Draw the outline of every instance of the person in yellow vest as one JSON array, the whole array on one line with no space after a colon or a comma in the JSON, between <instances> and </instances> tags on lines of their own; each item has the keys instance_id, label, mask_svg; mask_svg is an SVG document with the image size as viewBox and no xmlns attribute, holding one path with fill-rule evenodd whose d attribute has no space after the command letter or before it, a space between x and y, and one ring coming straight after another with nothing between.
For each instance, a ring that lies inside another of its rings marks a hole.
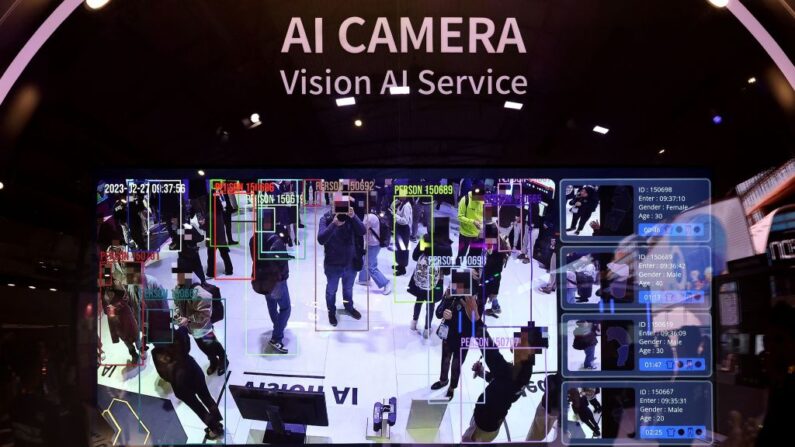
<instances>
[{"instance_id":1,"label":"person in yellow vest","mask_svg":"<svg viewBox=\"0 0 795 447\"><path fill-rule=\"evenodd\" d=\"M481 234L481 230L483 226L483 214L485 189L482 180L477 180L474 184L472 190L459 200L458 211L459 229L458 250L456 255L459 265L464 265L464 258L467 256L480 256L482 253L482 244L477 244L473 247L473 242L482 242Z\"/></svg>"}]
</instances>

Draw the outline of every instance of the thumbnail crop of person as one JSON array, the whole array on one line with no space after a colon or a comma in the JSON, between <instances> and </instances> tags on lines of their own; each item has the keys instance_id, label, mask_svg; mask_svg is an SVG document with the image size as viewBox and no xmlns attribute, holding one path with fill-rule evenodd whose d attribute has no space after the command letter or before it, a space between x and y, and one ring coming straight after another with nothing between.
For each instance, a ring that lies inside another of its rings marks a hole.
<instances>
[{"instance_id":1,"label":"thumbnail crop of person","mask_svg":"<svg viewBox=\"0 0 795 447\"><path fill-rule=\"evenodd\" d=\"M595 352L598 341L598 337L600 333L600 328L598 323L592 321L582 320L577 320L575 328L573 332L573 336L572 349L584 351L585 357L583 368L589 370L595 369L593 362L595 359Z\"/></svg>"},{"instance_id":2,"label":"thumbnail crop of person","mask_svg":"<svg viewBox=\"0 0 795 447\"><path fill-rule=\"evenodd\" d=\"M567 255L567 303L587 303L593 292L593 288L596 282L599 270L593 258L589 255L580 255L576 253L571 253Z\"/></svg>"},{"instance_id":3,"label":"thumbnail crop of person","mask_svg":"<svg viewBox=\"0 0 795 447\"><path fill-rule=\"evenodd\" d=\"M481 231L483 227L484 189L484 183L479 180L474 183L474 189L466 193L460 200L458 206L459 233L457 257L459 265L464 265L463 258L468 254L471 256L480 256L482 252L482 248L478 247L471 247L472 243L477 241L480 237Z\"/></svg>"},{"instance_id":4,"label":"thumbnail crop of person","mask_svg":"<svg viewBox=\"0 0 795 447\"><path fill-rule=\"evenodd\" d=\"M501 312L498 298L503 271L507 264L510 254L510 246L506 239L498 235L496 243L487 243L487 252L485 257L484 276L483 280L485 288L486 297L491 303L491 308L486 311L486 315L495 316Z\"/></svg>"},{"instance_id":5,"label":"thumbnail crop of person","mask_svg":"<svg viewBox=\"0 0 795 447\"><path fill-rule=\"evenodd\" d=\"M383 245L388 245L389 234L381 235L381 222L375 210L372 210L365 215L363 223L366 231L364 238L367 246L365 267L359 272L358 281L361 284L368 284L368 277L373 279L378 287L384 295L389 294L392 290L392 283L383 274L378 268L378 255ZM387 238L387 240L382 239Z\"/></svg>"},{"instance_id":6,"label":"thumbnail crop of person","mask_svg":"<svg viewBox=\"0 0 795 447\"><path fill-rule=\"evenodd\" d=\"M324 248L324 258L323 267L327 281L325 293L329 322L333 327L338 324L336 313L336 295L340 282L342 283L343 306L352 317L357 320L361 318L361 313L354 308L353 297L353 286L357 272L354 268L354 258L360 256L356 251L356 245L355 238L362 238L365 233L365 226L356 215L353 208L349 207L347 213L334 213L333 209L328 212L320 219L317 240Z\"/></svg>"},{"instance_id":7,"label":"thumbnail crop of person","mask_svg":"<svg viewBox=\"0 0 795 447\"><path fill-rule=\"evenodd\" d=\"M489 370L485 371L482 362L478 361L474 364L472 369L476 377L484 378L488 384L478 399L469 426L462 436L462 442L490 442L495 439L513 403L517 401L523 392L523 388L529 383L533 370L535 349L530 349L529 332L522 330L519 334L520 344L513 349L514 362L510 363L500 354L498 349L484 349L484 358ZM477 301L470 297L464 302L468 313L475 313L476 321L476 332L485 334L487 346L496 346L487 331L484 323L478 317Z\"/></svg>"},{"instance_id":8,"label":"thumbnail crop of person","mask_svg":"<svg viewBox=\"0 0 795 447\"><path fill-rule=\"evenodd\" d=\"M269 343L272 349L278 353L285 354L289 352L283 343L284 333L291 314L291 304L288 285L289 271L288 260L293 258L286 253L287 248L286 243L287 238L286 229L283 225L277 225L276 231L270 234L254 235L249 242L251 256L254 261L254 270L255 274L252 284L254 291L265 296L270 318L274 326ZM257 246L259 236L263 238L261 252Z\"/></svg>"},{"instance_id":9,"label":"thumbnail crop of person","mask_svg":"<svg viewBox=\"0 0 795 447\"><path fill-rule=\"evenodd\" d=\"M420 243L415 246L412 257L415 262L415 270L409 282L408 290L417 300L414 305L411 329L417 331L417 326L423 303L426 305L426 317L424 321L424 328L422 334L425 339L429 338L431 323L434 312L435 303L440 300L444 292L443 288L444 276L450 274L450 267L440 268L438 259L452 257L451 241L445 237L432 237L426 233Z\"/></svg>"},{"instance_id":10,"label":"thumbnail crop of person","mask_svg":"<svg viewBox=\"0 0 795 447\"><path fill-rule=\"evenodd\" d=\"M570 211L572 215L571 223L567 231L575 231L575 235L579 235L587 222L595 210L598 204L598 198L595 189L589 186L584 186L578 190L574 198L569 201L569 205L571 205Z\"/></svg>"},{"instance_id":11,"label":"thumbnail crop of person","mask_svg":"<svg viewBox=\"0 0 795 447\"><path fill-rule=\"evenodd\" d=\"M575 416L576 421L568 421L567 430L571 439L584 439L585 435L580 425L580 421L591 429L594 438L601 437L601 432L595 419L593 411L588 407L591 402L584 391L582 394L577 388L569 388L567 395L567 399ZM597 412L601 412L601 407L596 399L592 399L596 404L595 408Z\"/></svg>"},{"instance_id":12,"label":"thumbnail crop of person","mask_svg":"<svg viewBox=\"0 0 795 447\"><path fill-rule=\"evenodd\" d=\"M152 351L153 362L159 376L171 385L175 396L190 408L206 426L205 431L208 439L214 440L220 438L225 431L221 422L223 418L214 399L211 395L200 367L190 354L190 342L187 328L183 326L174 330L172 342L166 343L159 343Z\"/></svg>"},{"instance_id":13,"label":"thumbnail crop of person","mask_svg":"<svg viewBox=\"0 0 795 447\"><path fill-rule=\"evenodd\" d=\"M413 210L411 202L408 197L399 197L396 203L393 204L393 213L395 221L395 252L396 263L395 276L401 276L407 273L406 268L408 266L409 252L409 246L413 216Z\"/></svg>"},{"instance_id":14,"label":"thumbnail crop of person","mask_svg":"<svg viewBox=\"0 0 795 447\"><path fill-rule=\"evenodd\" d=\"M177 276L177 283L172 293L174 300L175 309L174 320L178 326L187 328L197 343L198 347L207 357L210 363L206 372L209 376L215 373L221 377L226 371L229 364L224 348L215 335L212 320L212 295L202 286L193 282L186 276L186 272L178 271Z\"/></svg>"},{"instance_id":15,"label":"thumbnail crop of person","mask_svg":"<svg viewBox=\"0 0 795 447\"><path fill-rule=\"evenodd\" d=\"M561 390L562 377L559 371L555 373L547 375L545 379L545 390L537 407L530 429L526 438L527 441L541 441L545 439L549 433L559 427ZM553 439L557 436L552 436Z\"/></svg>"},{"instance_id":16,"label":"thumbnail crop of person","mask_svg":"<svg viewBox=\"0 0 795 447\"><path fill-rule=\"evenodd\" d=\"M443 339L442 348L440 379L431 386L431 390L436 390L448 385L447 398L452 399L460 377L460 367L466 359L468 353L467 349L461 349L461 340L477 336L473 331L472 317L473 313L465 308L465 297L451 295L449 288L445 293L440 304L434 314L443 321L437 330L437 334ZM472 271L472 289L476 295L471 295L477 305L476 319L482 315L485 301L480 298L481 285L480 280L482 273L481 269L475 268Z\"/></svg>"}]
</instances>

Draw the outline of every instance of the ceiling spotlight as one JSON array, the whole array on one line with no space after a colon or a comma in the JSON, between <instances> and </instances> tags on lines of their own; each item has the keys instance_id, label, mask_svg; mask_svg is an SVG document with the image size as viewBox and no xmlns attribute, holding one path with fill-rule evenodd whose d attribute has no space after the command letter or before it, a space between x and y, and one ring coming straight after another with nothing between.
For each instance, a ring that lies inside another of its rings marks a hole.
<instances>
[{"instance_id":1,"label":"ceiling spotlight","mask_svg":"<svg viewBox=\"0 0 795 447\"><path fill-rule=\"evenodd\" d=\"M346 106L354 105L356 104L355 97L346 97L344 98L337 98L336 101L337 106L341 107Z\"/></svg>"},{"instance_id":2,"label":"ceiling spotlight","mask_svg":"<svg viewBox=\"0 0 795 447\"><path fill-rule=\"evenodd\" d=\"M410 93L410 87L408 86L394 86L389 88L391 96L392 95L405 95Z\"/></svg>"},{"instance_id":3,"label":"ceiling spotlight","mask_svg":"<svg viewBox=\"0 0 795 447\"><path fill-rule=\"evenodd\" d=\"M15 287L15 284L13 283L8 283L7 285L10 287Z\"/></svg>"},{"instance_id":4,"label":"ceiling spotlight","mask_svg":"<svg viewBox=\"0 0 795 447\"><path fill-rule=\"evenodd\" d=\"M105 6L111 0L86 0L86 5L91 9L96 10L101 8Z\"/></svg>"},{"instance_id":5,"label":"ceiling spotlight","mask_svg":"<svg viewBox=\"0 0 795 447\"><path fill-rule=\"evenodd\" d=\"M0 189L1 191L4 187L4 185L1 181L0 183Z\"/></svg>"},{"instance_id":6,"label":"ceiling spotlight","mask_svg":"<svg viewBox=\"0 0 795 447\"><path fill-rule=\"evenodd\" d=\"M511 101L505 101L504 106L504 108L512 109L517 110L521 110L524 104L520 103Z\"/></svg>"},{"instance_id":7,"label":"ceiling spotlight","mask_svg":"<svg viewBox=\"0 0 795 447\"><path fill-rule=\"evenodd\" d=\"M712 122L716 125L718 125L722 123L722 116L718 115L714 115L712 118Z\"/></svg>"},{"instance_id":8,"label":"ceiling spotlight","mask_svg":"<svg viewBox=\"0 0 795 447\"><path fill-rule=\"evenodd\" d=\"M201 176L205 176L205 171L200 169L199 171L198 169L198 175Z\"/></svg>"},{"instance_id":9,"label":"ceiling spotlight","mask_svg":"<svg viewBox=\"0 0 795 447\"><path fill-rule=\"evenodd\" d=\"M31 285L29 285L28 288L32 290L35 290L36 288L35 286Z\"/></svg>"},{"instance_id":10,"label":"ceiling spotlight","mask_svg":"<svg viewBox=\"0 0 795 447\"><path fill-rule=\"evenodd\" d=\"M57 289L55 288L50 288L49 290L52 292L57 292Z\"/></svg>"},{"instance_id":11,"label":"ceiling spotlight","mask_svg":"<svg viewBox=\"0 0 795 447\"><path fill-rule=\"evenodd\" d=\"M721 8L728 6L729 0L708 0L710 4L711 4L716 7Z\"/></svg>"},{"instance_id":12,"label":"ceiling spotlight","mask_svg":"<svg viewBox=\"0 0 795 447\"><path fill-rule=\"evenodd\" d=\"M361 119L357 119L354 121L354 125L357 127L362 127L363 123Z\"/></svg>"},{"instance_id":13,"label":"ceiling spotlight","mask_svg":"<svg viewBox=\"0 0 795 447\"><path fill-rule=\"evenodd\" d=\"M658 153L660 155L664 154L667 151L665 150L667 149L663 148L659 150Z\"/></svg>"},{"instance_id":14,"label":"ceiling spotlight","mask_svg":"<svg viewBox=\"0 0 795 447\"><path fill-rule=\"evenodd\" d=\"M747 81L748 84L752 84L756 83L756 78L754 77L750 77Z\"/></svg>"},{"instance_id":15,"label":"ceiling spotlight","mask_svg":"<svg viewBox=\"0 0 795 447\"><path fill-rule=\"evenodd\" d=\"M243 118L242 122L244 126L248 129L252 129L262 124L260 115L255 112L250 115L249 117Z\"/></svg>"},{"instance_id":16,"label":"ceiling spotlight","mask_svg":"<svg viewBox=\"0 0 795 447\"><path fill-rule=\"evenodd\" d=\"M609 131L609 129L598 125L596 125L593 129L594 132L599 133L603 135L607 134Z\"/></svg>"}]
</instances>

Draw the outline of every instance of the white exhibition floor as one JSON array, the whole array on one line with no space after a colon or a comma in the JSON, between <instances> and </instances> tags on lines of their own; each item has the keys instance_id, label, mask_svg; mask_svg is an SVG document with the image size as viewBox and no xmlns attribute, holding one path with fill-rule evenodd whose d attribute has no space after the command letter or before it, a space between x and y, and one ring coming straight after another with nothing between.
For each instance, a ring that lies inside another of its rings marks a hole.
<instances>
[{"instance_id":1,"label":"white exhibition floor","mask_svg":"<svg viewBox=\"0 0 795 447\"><path fill-rule=\"evenodd\" d=\"M399 277L393 295L382 295L371 281L371 290L362 285L354 284L354 303L363 316L359 322L340 312L338 326L332 329L328 324L324 299L325 277L322 272L322 247L316 244L317 220L327 208L307 208L303 216L302 242L306 251L306 259L290 261L289 287L293 311L284 336L290 355L272 355L265 349L272 327L263 297L254 293L248 280L225 280L223 275L209 282L219 286L226 301L226 319L216 325L216 332L228 352L231 374L227 383L235 385L274 383L283 386L324 387L329 419L329 427L307 427L307 442L366 443L365 427L376 401L397 397L398 419L392 430L392 442L459 442L472 414L474 404L486 383L472 378L471 365L481 357L477 351L470 353L462 369L461 382L453 400L449 403L439 431L407 433L406 426L412 399L442 398L446 389L432 392L429 387L439 377L441 341L433 332L440 321L434 318L431 337L427 340L409 329L413 306L406 290L413 264L408 267L409 274ZM532 316L537 326L548 326L550 345L545 356L537 355L533 382L543 381L545 368L554 372L558 360L557 295L539 293L536 288L548 279L548 274L534 262L524 264L512 257L503 273L500 295L501 313L498 319L485 317L494 337L511 337L514 329L494 326L525 326ZM126 368L107 377L98 374L100 384L152 396L170 399L191 443L204 441L204 426L191 410L171 394L169 385L160 380L150 358L146 358L143 367ZM226 430L226 443L260 443L267 422L242 419L229 392L225 390L220 402ZM537 389L518 400L509 412L507 422L513 442L523 441L543 392ZM247 241L252 233L243 234L243 227L236 237L242 244L231 249L236 278L250 273L251 264ZM145 273L154 276L169 290L174 286L170 267L177 253L161 253L161 259L147 266ZM103 315L100 327L107 363L124 363L128 357L124 343L112 344ZM379 256L379 269L391 280L394 252L383 248ZM213 376L207 379L211 393L217 397L224 389L224 377ZM455 211L445 204L439 213L451 216L451 233L456 241L458 228ZM193 343L191 354L204 370L209 361ZM504 427L495 441L508 441ZM512 354L505 348L502 354L511 361ZM342 308L341 287L338 293L338 308ZM202 263L206 263L206 251L201 248ZM224 269L219 255L217 268ZM319 304L316 321L315 300ZM307 375L315 378L289 377Z\"/></svg>"}]
</instances>

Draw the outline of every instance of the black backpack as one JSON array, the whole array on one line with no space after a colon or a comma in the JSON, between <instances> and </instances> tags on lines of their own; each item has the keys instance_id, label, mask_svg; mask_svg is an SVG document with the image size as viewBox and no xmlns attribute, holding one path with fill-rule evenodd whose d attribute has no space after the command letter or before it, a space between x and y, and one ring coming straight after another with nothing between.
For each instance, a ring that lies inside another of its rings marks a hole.
<instances>
[{"instance_id":1,"label":"black backpack","mask_svg":"<svg viewBox=\"0 0 795 447\"><path fill-rule=\"evenodd\" d=\"M379 242L380 247L384 248L389 246L391 238L391 229L389 225L389 220L385 212L383 216L377 215L379 222L379 232L377 235L371 228L369 229L372 234Z\"/></svg>"},{"instance_id":2,"label":"black backpack","mask_svg":"<svg viewBox=\"0 0 795 447\"><path fill-rule=\"evenodd\" d=\"M201 287L212 295L212 304L211 323L216 323L224 318L225 309L223 303L220 289L216 286L211 284L205 284L203 285L199 284Z\"/></svg>"}]
</instances>

